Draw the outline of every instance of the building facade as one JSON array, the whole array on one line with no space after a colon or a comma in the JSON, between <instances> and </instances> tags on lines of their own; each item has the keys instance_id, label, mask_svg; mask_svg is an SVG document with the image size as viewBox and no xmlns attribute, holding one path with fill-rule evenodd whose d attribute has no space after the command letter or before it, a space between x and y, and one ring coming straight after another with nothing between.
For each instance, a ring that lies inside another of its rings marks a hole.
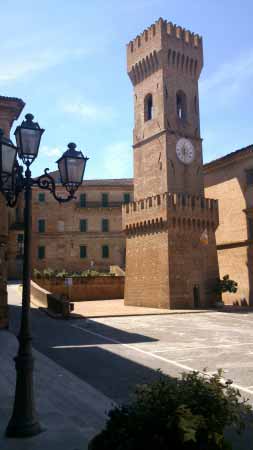
<instances>
[{"instance_id":1,"label":"building facade","mask_svg":"<svg viewBox=\"0 0 253 450\"><path fill-rule=\"evenodd\" d=\"M8 326L7 297L7 270L8 248L8 210L6 206L5 201L1 193L0 194L0 264L0 328L4 328ZM4 136L9 139L10 135L10 130L14 121L18 118L24 106L24 102L19 99L0 96L0 127L4 132Z\"/></svg>"},{"instance_id":2,"label":"building facade","mask_svg":"<svg viewBox=\"0 0 253 450\"><path fill-rule=\"evenodd\" d=\"M65 270L73 272L79 272L92 268L100 271L104 270L108 271L111 265L117 265L124 269L125 263L125 238L122 228L122 204L130 202L133 198L133 186L132 179L113 179L109 180L86 180L79 188L76 194L76 198L65 204L58 204L50 193L33 187L32 248L32 265L34 269L41 270L49 268L59 271ZM10 212L9 221L9 243L8 270L9 278L17 279L21 277L22 265L23 239L22 198L20 198L16 210ZM57 186L57 194L63 197L67 194L65 190L60 184L59 174L56 172L51 175L55 178Z\"/></svg>"},{"instance_id":3,"label":"building facade","mask_svg":"<svg viewBox=\"0 0 253 450\"><path fill-rule=\"evenodd\" d=\"M126 232L126 271L125 304L130 305L170 308L210 307L213 303L213 286L219 275L215 235L215 231L218 225L218 201L205 198L204 191L202 144L200 129L198 82L203 64L202 38L167 21L160 19L127 45L127 68L134 90L135 125L133 134L134 162L134 202L123 207L123 226Z\"/></svg>"},{"instance_id":4,"label":"building facade","mask_svg":"<svg viewBox=\"0 0 253 450\"><path fill-rule=\"evenodd\" d=\"M236 294L223 294L223 299L226 304L247 305L253 306L253 145L234 152L209 163L204 166L205 182L205 191L208 196L212 196L218 199L219 203L220 219L220 223L216 233L219 266L221 278L227 274L233 279L238 282L238 290Z\"/></svg>"}]
</instances>

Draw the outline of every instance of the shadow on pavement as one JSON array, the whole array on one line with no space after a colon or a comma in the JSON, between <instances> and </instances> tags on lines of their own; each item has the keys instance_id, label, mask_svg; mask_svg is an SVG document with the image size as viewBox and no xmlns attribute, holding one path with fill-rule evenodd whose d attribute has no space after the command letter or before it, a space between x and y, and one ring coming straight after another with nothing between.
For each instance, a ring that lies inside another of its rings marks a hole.
<instances>
[{"instance_id":1,"label":"shadow on pavement","mask_svg":"<svg viewBox=\"0 0 253 450\"><path fill-rule=\"evenodd\" d=\"M118 353L114 353L112 349L117 343L103 339L102 335L117 341L123 344L131 344L149 342L155 342L155 339L135 333L130 333L96 322L89 323L84 320L78 322L82 327L86 327L89 333L75 327L77 320L64 321L54 320L38 310L31 310L32 322L33 347L98 390L110 398L117 402L126 402L137 384L149 382L159 377L158 372L154 370L125 357L126 352L124 348L124 357ZM19 330L19 324L21 308L9 305L10 317L10 331L17 335ZM110 345L110 350L102 347Z\"/></svg>"},{"instance_id":2,"label":"shadow on pavement","mask_svg":"<svg viewBox=\"0 0 253 450\"><path fill-rule=\"evenodd\" d=\"M33 347L49 358L113 400L118 403L126 403L131 399L131 395L134 391L136 384L151 382L161 376L157 371L142 364L132 360L127 353L128 348L124 348L124 357L113 352L116 343L108 341L97 335L100 334L119 341L124 344L133 343L153 342L157 340L135 333L130 333L96 322L91 323L90 333L86 333L72 325L78 321L63 321L55 320L37 310L31 310L32 321ZM250 450L253 439L253 429L247 425L246 431L240 437L231 428L226 434L232 445L233 450ZM10 306L10 331L17 335L19 327L20 312L22 308L15 306ZM83 327L87 322L83 320L77 324ZM110 349L102 347L110 345Z\"/></svg>"}]
</instances>

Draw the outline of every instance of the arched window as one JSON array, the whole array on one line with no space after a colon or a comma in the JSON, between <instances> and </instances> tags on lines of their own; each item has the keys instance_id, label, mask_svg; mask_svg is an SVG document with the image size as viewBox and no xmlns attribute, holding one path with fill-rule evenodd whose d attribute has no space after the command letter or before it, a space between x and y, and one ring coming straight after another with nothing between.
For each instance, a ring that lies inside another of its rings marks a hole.
<instances>
[{"instance_id":1,"label":"arched window","mask_svg":"<svg viewBox=\"0 0 253 450\"><path fill-rule=\"evenodd\" d=\"M152 94L147 94L144 101L144 120L147 121L151 120L153 117L153 101Z\"/></svg>"},{"instance_id":2,"label":"arched window","mask_svg":"<svg viewBox=\"0 0 253 450\"><path fill-rule=\"evenodd\" d=\"M194 108L196 115L198 112L198 102L197 97L195 94L194 101Z\"/></svg>"},{"instance_id":3,"label":"arched window","mask_svg":"<svg viewBox=\"0 0 253 450\"><path fill-rule=\"evenodd\" d=\"M170 66L171 62L171 52L172 54L171 49L169 49L168 54L168 63Z\"/></svg>"},{"instance_id":4,"label":"arched window","mask_svg":"<svg viewBox=\"0 0 253 450\"><path fill-rule=\"evenodd\" d=\"M182 91L178 91L176 95L176 99L177 115L180 120L186 120L187 116L187 102L185 93Z\"/></svg>"},{"instance_id":5,"label":"arched window","mask_svg":"<svg viewBox=\"0 0 253 450\"><path fill-rule=\"evenodd\" d=\"M172 64L175 65L176 57L176 53L177 52L173 51L172 58Z\"/></svg>"}]
</instances>

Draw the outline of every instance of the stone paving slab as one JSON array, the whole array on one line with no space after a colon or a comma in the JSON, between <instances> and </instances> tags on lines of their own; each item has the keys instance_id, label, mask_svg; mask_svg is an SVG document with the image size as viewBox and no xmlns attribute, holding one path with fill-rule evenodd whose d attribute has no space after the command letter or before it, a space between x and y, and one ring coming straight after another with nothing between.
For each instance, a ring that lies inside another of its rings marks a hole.
<instances>
[{"instance_id":1,"label":"stone paving slab","mask_svg":"<svg viewBox=\"0 0 253 450\"><path fill-rule=\"evenodd\" d=\"M88 318L110 317L131 316L137 316L160 315L183 314L211 312L213 310L195 310L191 309L185 310L181 309L177 310L162 309L145 307L131 306L126 306L123 299L117 299L115 300L104 300L86 301L74 302L74 313Z\"/></svg>"},{"instance_id":2,"label":"stone paving slab","mask_svg":"<svg viewBox=\"0 0 253 450\"><path fill-rule=\"evenodd\" d=\"M35 437L23 439L8 439L4 437L5 428L11 415L13 402L15 381L15 372L13 358L17 352L17 341L14 335L4 330L0 330L0 365L1 369L0 374L0 450L85 450L89 441L104 425L107 411L112 408L113 402L95 389L39 352L34 350L35 364L35 394L37 410L42 427L45 431Z\"/></svg>"}]
</instances>

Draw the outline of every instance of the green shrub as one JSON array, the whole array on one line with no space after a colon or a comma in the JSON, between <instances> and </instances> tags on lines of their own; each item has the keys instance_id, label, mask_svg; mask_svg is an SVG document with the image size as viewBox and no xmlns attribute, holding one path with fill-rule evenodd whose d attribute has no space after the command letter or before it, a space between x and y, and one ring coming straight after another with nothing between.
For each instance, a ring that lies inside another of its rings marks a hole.
<instances>
[{"instance_id":1,"label":"green shrub","mask_svg":"<svg viewBox=\"0 0 253 450\"><path fill-rule=\"evenodd\" d=\"M208 379L197 372L182 375L181 379L173 380L165 376L149 385L144 385L137 388L133 402L127 406L117 407L109 412L109 417L105 429L90 442L88 450L195 450L227 450L231 448L224 438L224 428L230 425L234 425L239 433L244 427L244 414L248 414L252 410L245 402L240 400L240 393L228 383L224 385L221 381L222 371L219 372Z\"/></svg>"},{"instance_id":2,"label":"green shrub","mask_svg":"<svg viewBox=\"0 0 253 450\"><path fill-rule=\"evenodd\" d=\"M238 283L233 280L232 281L229 277L229 275L225 275L222 279L218 279L217 282L215 289L215 292L219 294L226 293L224 292L236 293L238 288Z\"/></svg>"},{"instance_id":3,"label":"green shrub","mask_svg":"<svg viewBox=\"0 0 253 450\"><path fill-rule=\"evenodd\" d=\"M84 277L93 277L106 276L110 276L110 273L108 272L100 272L93 269L88 269L86 270L82 272L81 271L81 276Z\"/></svg>"},{"instance_id":4,"label":"green shrub","mask_svg":"<svg viewBox=\"0 0 253 450\"><path fill-rule=\"evenodd\" d=\"M44 277L49 279L50 278L54 277L55 276L55 272L54 270L50 268L47 268L43 270L43 275Z\"/></svg>"},{"instance_id":5,"label":"green shrub","mask_svg":"<svg viewBox=\"0 0 253 450\"><path fill-rule=\"evenodd\" d=\"M38 269L34 268L33 271L33 275L35 279L39 279L42 278L42 274L41 273Z\"/></svg>"},{"instance_id":6,"label":"green shrub","mask_svg":"<svg viewBox=\"0 0 253 450\"><path fill-rule=\"evenodd\" d=\"M40 272L39 270L35 269L33 270L33 274L35 278L41 278L43 277L48 279L54 277L61 278L72 277L70 278L87 277L109 276L115 276L115 274L108 272L100 272L93 269L88 269L84 271L80 272L69 272L64 269L60 270L61 271L50 269L52 268L47 268Z\"/></svg>"},{"instance_id":7,"label":"green shrub","mask_svg":"<svg viewBox=\"0 0 253 450\"><path fill-rule=\"evenodd\" d=\"M81 273L79 272L74 272L69 275L69 276L73 278L76 278L81 277Z\"/></svg>"},{"instance_id":8,"label":"green shrub","mask_svg":"<svg viewBox=\"0 0 253 450\"><path fill-rule=\"evenodd\" d=\"M64 278L68 277L68 273L65 269L61 269L63 270L56 273L56 278Z\"/></svg>"}]
</instances>

